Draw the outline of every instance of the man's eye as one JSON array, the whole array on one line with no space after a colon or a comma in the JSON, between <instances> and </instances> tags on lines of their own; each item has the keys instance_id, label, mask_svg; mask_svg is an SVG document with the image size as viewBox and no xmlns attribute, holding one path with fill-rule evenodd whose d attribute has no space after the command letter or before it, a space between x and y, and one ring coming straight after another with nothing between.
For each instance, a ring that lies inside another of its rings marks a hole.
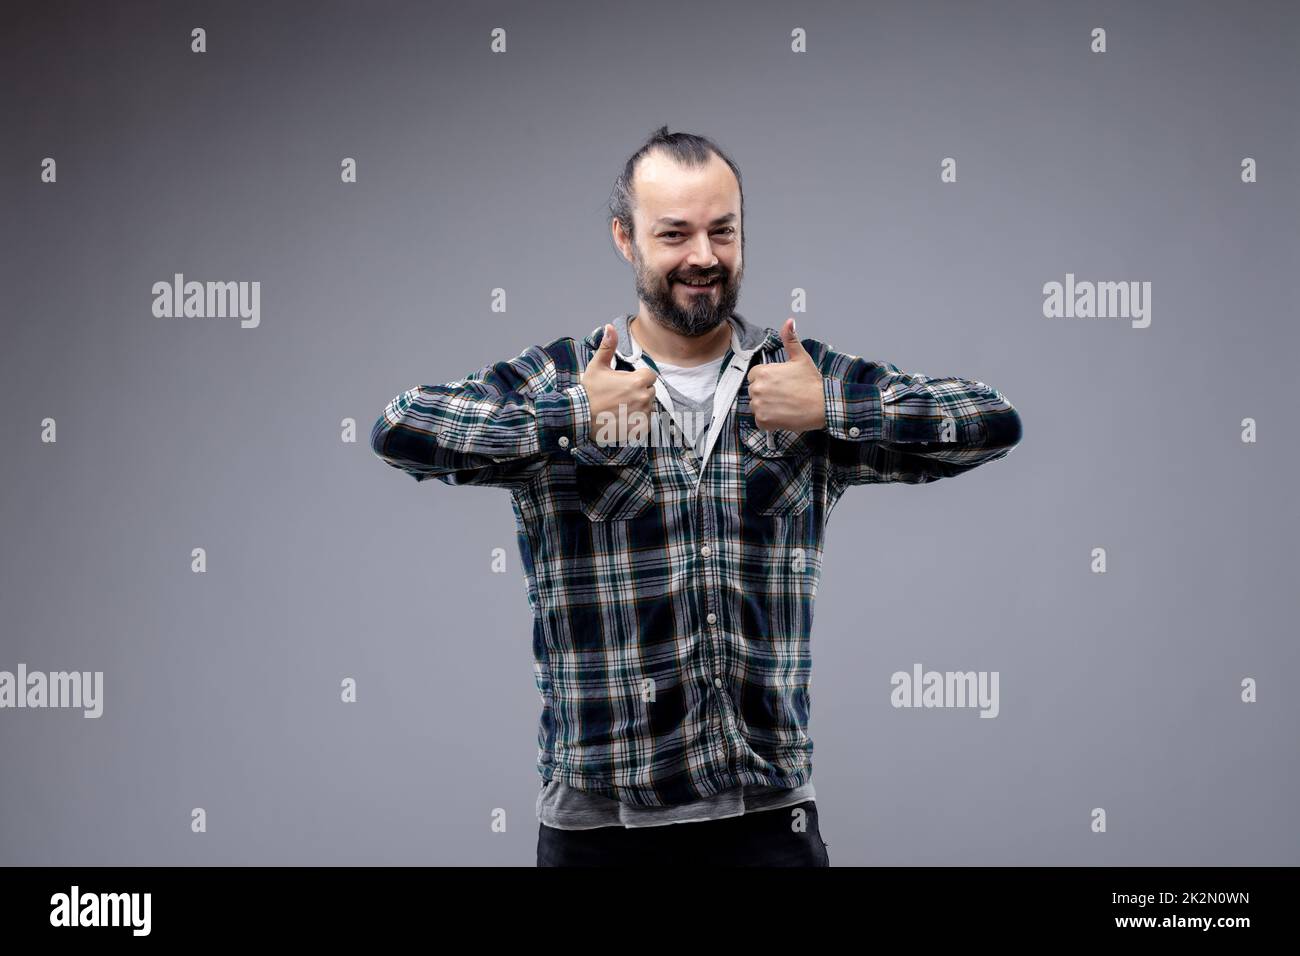
<instances>
[{"instance_id":1,"label":"man's eye","mask_svg":"<svg viewBox=\"0 0 1300 956\"><path fill-rule=\"evenodd\" d=\"M661 238L668 238L674 236L678 236L683 235L679 232L675 231L671 231L660 234ZM723 229L717 231L729 234L735 234L735 227L726 227Z\"/></svg>"}]
</instances>

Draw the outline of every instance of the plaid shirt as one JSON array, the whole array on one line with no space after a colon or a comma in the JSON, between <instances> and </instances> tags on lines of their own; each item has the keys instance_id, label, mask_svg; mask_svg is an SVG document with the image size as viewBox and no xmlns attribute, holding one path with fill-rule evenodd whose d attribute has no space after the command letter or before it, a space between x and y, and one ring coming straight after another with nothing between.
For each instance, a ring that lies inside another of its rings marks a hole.
<instances>
[{"instance_id":1,"label":"plaid shirt","mask_svg":"<svg viewBox=\"0 0 1300 956\"><path fill-rule=\"evenodd\" d=\"M922 483L956 475L1007 455L1022 437L1019 413L999 392L980 382L903 373L896 366L842 353L815 339L800 340L824 377L825 428L801 433L759 430L751 413L745 373L752 364L786 358L779 333L733 314L733 340L720 371L715 423L702 458L686 445L597 444L585 388L578 382L603 334L603 325L581 341L565 336L446 384L415 387L393 398L373 427L370 446L382 460L421 481L499 486L510 489L533 624L534 674L541 700L537 768L542 777L639 806L681 805L746 783L795 788L811 779L810 636L827 520L838 499L851 485L892 482ZM614 368L654 366L639 349L629 355L623 316ZM659 382L659 401L671 404Z\"/></svg>"}]
</instances>

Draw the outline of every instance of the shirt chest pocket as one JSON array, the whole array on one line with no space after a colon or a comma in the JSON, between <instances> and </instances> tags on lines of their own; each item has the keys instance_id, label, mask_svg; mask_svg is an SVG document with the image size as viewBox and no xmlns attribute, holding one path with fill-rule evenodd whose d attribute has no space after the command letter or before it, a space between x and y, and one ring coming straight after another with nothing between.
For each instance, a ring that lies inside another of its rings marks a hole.
<instances>
[{"instance_id":1,"label":"shirt chest pocket","mask_svg":"<svg viewBox=\"0 0 1300 956\"><path fill-rule=\"evenodd\" d=\"M575 489L583 512L593 522L618 521L638 517L655 502L654 480L648 445L600 445L589 441L573 449Z\"/></svg>"},{"instance_id":2,"label":"shirt chest pocket","mask_svg":"<svg viewBox=\"0 0 1300 956\"><path fill-rule=\"evenodd\" d=\"M757 428L752 416L742 414L739 419L740 450L743 463L745 500L747 509L764 516L787 516L802 513L812 502L812 449L803 434L784 430L767 431Z\"/></svg>"}]
</instances>

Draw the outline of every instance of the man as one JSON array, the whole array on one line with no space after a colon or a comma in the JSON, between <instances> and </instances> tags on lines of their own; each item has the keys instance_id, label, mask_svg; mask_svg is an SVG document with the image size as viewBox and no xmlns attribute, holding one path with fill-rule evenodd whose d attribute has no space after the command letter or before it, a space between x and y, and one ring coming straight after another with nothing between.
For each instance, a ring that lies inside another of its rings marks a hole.
<instances>
[{"instance_id":1,"label":"man","mask_svg":"<svg viewBox=\"0 0 1300 956\"><path fill-rule=\"evenodd\" d=\"M612 237L634 269L639 308L579 339L561 338L447 384L412 388L393 399L374 426L370 442L378 457L418 479L510 488L533 623L534 670L543 705L538 734L538 864L830 865L818 825L811 773L809 640L828 515L852 484L937 481L1007 455L1022 437L1019 414L1000 393L980 382L911 374L796 336L792 317L776 332L734 313L743 273L743 195L739 169L711 140L662 128L628 160L610 199ZM668 429L644 427L665 417Z\"/></svg>"}]
</instances>

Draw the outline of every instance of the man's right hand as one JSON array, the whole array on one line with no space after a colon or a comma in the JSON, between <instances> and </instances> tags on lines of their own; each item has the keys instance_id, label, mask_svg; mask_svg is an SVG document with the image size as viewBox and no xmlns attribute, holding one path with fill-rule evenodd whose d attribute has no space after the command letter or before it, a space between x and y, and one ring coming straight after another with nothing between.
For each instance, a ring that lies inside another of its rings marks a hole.
<instances>
[{"instance_id":1,"label":"man's right hand","mask_svg":"<svg viewBox=\"0 0 1300 956\"><path fill-rule=\"evenodd\" d=\"M599 345L580 379L587 393L591 414L590 430L593 441L597 439L598 432L608 419L609 433L616 436L613 443L622 443L622 438L630 437L633 443L648 432L650 417L656 402L654 384L657 376L653 369L645 368L632 371L617 370L611 367L617 343L617 334L612 324L607 323ZM618 434L619 412L620 406L625 406L626 436Z\"/></svg>"}]
</instances>

